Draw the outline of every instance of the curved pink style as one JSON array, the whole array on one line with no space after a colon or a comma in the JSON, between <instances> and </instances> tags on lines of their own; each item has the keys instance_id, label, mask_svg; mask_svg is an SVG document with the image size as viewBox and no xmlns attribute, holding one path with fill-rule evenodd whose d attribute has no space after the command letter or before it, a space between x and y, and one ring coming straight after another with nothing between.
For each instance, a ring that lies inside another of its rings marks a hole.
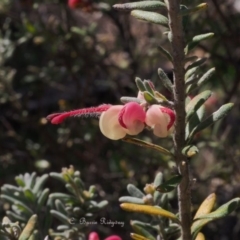
<instances>
[{"instance_id":1,"label":"curved pink style","mask_svg":"<svg viewBox=\"0 0 240 240\"><path fill-rule=\"evenodd\" d=\"M132 102L130 102L123 106L124 105L118 105L110 107L106 112L102 113L99 123L100 129L103 134L104 135L109 138L113 140L117 140L122 138L126 136L126 134L132 135L136 135L140 133L144 128L144 123L146 114L142 106L141 107L138 103Z\"/></svg>"},{"instance_id":2,"label":"curved pink style","mask_svg":"<svg viewBox=\"0 0 240 240\"><path fill-rule=\"evenodd\" d=\"M146 114L146 124L153 129L153 133L157 136L163 138L168 136L170 132L170 130L173 125L175 121L175 114L171 109L159 106L160 105L151 105Z\"/></svg>"},{"instance_id":3,"label":"curved pink style","mask_svg":"<svg viewBox=\"0 0 240 240\"><path fill-rule=\"evenodd\" d=\"M66 118L71 117L76 117L74 116L82 117L86 117L90 116L95 117L99 116L101 113L109 109L112 106L109 104L104 104L97 107L93 107L82 109L75 110L67 112L61 113L56 113L48 115L46 118L49 121L53 124L59 124L63 122Z\"/></svg>"}]
</instances>

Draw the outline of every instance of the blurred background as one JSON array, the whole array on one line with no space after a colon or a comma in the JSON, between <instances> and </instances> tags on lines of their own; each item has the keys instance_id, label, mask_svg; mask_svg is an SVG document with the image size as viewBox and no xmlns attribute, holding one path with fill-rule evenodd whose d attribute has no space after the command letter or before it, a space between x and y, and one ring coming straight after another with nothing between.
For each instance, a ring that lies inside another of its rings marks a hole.
<instances>
[{"instance_id":1,"label":"blurred background","mask_svg":"<svg viewBox=\"0 0 240 240\"><path fill-rule=\"evenodd\" d=\"M169 98L172 96L162 87L157 75L157 68L162 67L171 78L172 65L160 54L157 47L161 45L169 49L163 28L135 20L125 12L116 12L110 7L116 3L124 3L113 0L102 2L87 0L76 8L68 6L67 0L0 0L0 7L0 170L0 184L14 183L14 177L19 174L35 171L39 174L60 171L62 167L72 165L81 172L83 180L89 185L95 184L101 198L107 199L110 203L108 208L100 214L110 219L126 222L124 228L118 225L105 231L118 234L125 239L129 239L130 228L128 224L133 215L123 212L119 207L118 198L123 195L127 195L126 186L130 182L143 189L146 183L151 183L157 171L162 171L166 177L171 175L173 163L153 150L148 150L120 141L112 141L101 135L97 119L70 119L59 125L50 125L45 118L48 114L99 105L103 103L118 104L121 96L136 96L137 90L134 81L135 77L152 80L159 91ZM240 130L239 126L240 92L240 2L236 0L208 0L208 11L195 14L189 17L186 27L186 39L190 39L197 34L215 32L215 37L200 44L192 53L209 59L202 70L216 66L216 73L204 88L211 89L214 93L205 106L208 115L224 103L234 102L235 106L228 117L213 127L207 129L196 137L196 141L201 153L192 160L192 176L197 179L193 189L193 212L208 194L215 192L218 197L218 204L222 204L231 199L240 195L240 167L239 160ZM209 224L203 231L208 239L217 240L240 239L240 212ZM157 139L147 132L143 132L140 137L172 149L171 139ZM50 181L46 184L53 191L65 191L57 182ZM176 197L172 197L172 206L177 209ZM196 4L201 2L187 0L186 5ZM6 214L1 207L1 218Z\"/></svg>"}]
</instances>

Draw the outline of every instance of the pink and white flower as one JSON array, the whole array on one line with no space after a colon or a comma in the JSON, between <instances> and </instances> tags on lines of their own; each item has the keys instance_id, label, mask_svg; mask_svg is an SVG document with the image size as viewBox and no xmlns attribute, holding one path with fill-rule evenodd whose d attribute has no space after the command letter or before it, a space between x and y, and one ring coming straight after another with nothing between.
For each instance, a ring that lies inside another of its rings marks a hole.
<instances>
[{"instance_id":1,"label":"pink and white flower","mask_svg":"<svg viewBox=\"0 0 240 240\"><path fill-rule=\"evenodd\" d=\"M91 232L89 235L88 240L100 240L100 239L97 232ZM103 240L121 240L123 239L116 235L112 235L108 237Z\"/></svg>"},{"instance_id":2,"label":"pink and white flower","mask_svg":"<svg viewBox=\"0 0 240 240\"><path fill-rule=\"evenodd\" d=\"M64 113L57 113L47 116L47 119L53 124L58 124L63 122L66 118L74 116L85 117L100 117L99 121L99 125L100 129L104 136L110 139L114 140L118 140L123 138L127 135L138 135L147 126L151 128L156 136L161 137L166 137L172 132L175 119L175 115L174 111L168 108L158 105L152 105L147 108L145 104L141 104L134 102L130 102L123 105L114 105L104 104L97 107L88 108L76 110Z\"/></svg>"}]
</instances>

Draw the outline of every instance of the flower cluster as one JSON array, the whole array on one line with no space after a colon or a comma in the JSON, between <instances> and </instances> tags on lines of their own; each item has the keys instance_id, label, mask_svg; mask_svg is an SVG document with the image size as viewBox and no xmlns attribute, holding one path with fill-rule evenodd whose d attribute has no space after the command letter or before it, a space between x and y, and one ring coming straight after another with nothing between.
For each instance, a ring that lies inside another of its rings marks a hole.
<instances>
[{"instance_id":1,"label":"flower cluster","mask_svg":"<svg viewBox=\"0 0 240 240\"><path fill-rule=\"evenodd\" d=\"M151 104L146 101L143 93L139 90L138 97L131 101L129 101L123 105L116 105L104 104L97 107L94 107L76 110L63 113L57 113L47 116L47 119L53 124L58 124L64 121L66 118L74 116L85 117L99 117L99 125L100 129L104 136L110 139L114 140L118 140L123 138L127 135L137 135L141 132L146 128L152 130L155 135L162 138L166 137L172 132L175 120L175 113L172 109L162 106L158 104ZM150 85L153 90L154 86Z\"/></svg>"}]
</instances>

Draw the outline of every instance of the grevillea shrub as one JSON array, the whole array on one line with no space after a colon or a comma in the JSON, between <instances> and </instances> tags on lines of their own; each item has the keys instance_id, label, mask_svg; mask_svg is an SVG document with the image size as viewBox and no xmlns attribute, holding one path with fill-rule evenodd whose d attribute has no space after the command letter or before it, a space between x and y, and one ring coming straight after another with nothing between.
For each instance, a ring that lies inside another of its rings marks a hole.
<instances>
[{"instance_id":1,"label":"grevillea shrub","mask_svg":"<svg viewBox=\"0 0 240 240\"><path fill-rule=\"evenodd\" d=\"M159 172L154 176L150 176L151 182L146 185L143 191L132 184L127 185L128 196L123 196L119 199L121 210L129 212L133 212L138 219L130 221L133 232L129 234L131 238L136 240L173 239L190 240L195 239L200 240L205 238L202 229L206 224L216 219L224 217L236 210L240 203L240 198L235 198L215 208L217 196L214 192L208 195L193 215L191 199L192 187L195 181L191 172L191 166L192 162L199 151L196 136L203 130L228 115L233 106L233 103L224 104L215 112L205 115L205 109L212 94L210 90L201 90L202 86L211 79L215 69L211 69L202 74L199 71L206 59L194 55L193 49L202 41L214 37L213 33L201 33L186 40L184 32L187 25L190 14L199 14L208 7L205 2L190 8L181 4L180 0L166 0L164 1L145 1L117 4L113 6L116 10L129 12L134 18L164 27L169 44L170 51L159 45L159 49L163 56L167 58L172 65L173 80L169 79L166 73L160 68L158 69L159 83L169 91L171 96L166 96L153 85L152 81L136 78L136 96L125 96L120 99L123 104L115 105L108 103L102 103L102 105L65 112L49 114L46 118L51 124L60 124L69 117L90 117L99 119L99 128L103 135L111 140L122 140L137 145L141 148L149 148L167 156L167 160L174 161L174 172L166 181L164 173ZM3 185L1 198L12 205L3 221L1 232L4 239L42 239L48 235L56 239L82 239L97 240L101 239L98 233L91 230L88 225L99 223L96 219L99 212L109 203L105 200L98 202L94 200L96 196L96 188L92 186L86 190L79 173L72 166L68 169L64 168L61 173L52 173L37 177L35 173L22 175L16 178L17 186ZM43 185L49 176L64 183L69 193L50 193L49 189L44 189ZM157 143L141 139L142 131L149 131L153 139L171 139L172 148L168 149L163 147ZM49 229L52 225L46 221L38 221L43 216L42 211L49 216L45 219L57 218L60 223L55 230ZM177 192L178 208L172 209L170 197ZM69 1L69 7L74 9L79 7L80 1ZM111 235L102 238L106 240L121 240L119 236ZM148 216L143 221L140 215ZM10 218L20 222L12 222Z\"/></svg>"}]
</instances>

